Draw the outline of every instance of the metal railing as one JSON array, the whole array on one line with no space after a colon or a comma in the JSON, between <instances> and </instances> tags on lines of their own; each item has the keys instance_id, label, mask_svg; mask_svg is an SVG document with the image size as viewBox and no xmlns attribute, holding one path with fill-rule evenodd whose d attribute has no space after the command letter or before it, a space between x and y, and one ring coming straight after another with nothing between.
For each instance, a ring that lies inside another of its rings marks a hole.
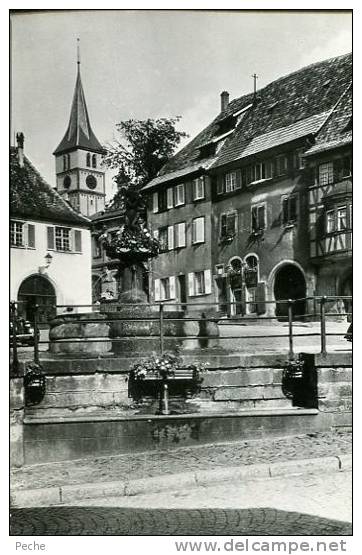
<instances>
[{"instance_id":1,"label":"metal railing","mask_svg":"<svg viewBox=\"0 0 362 555\"><path fill-rule=\"evenodd\" d=\"M130 322L134 321L149 322L158 322L159 335L134 335L126 337L106 337L99 339L86 338L82 341L89 343L96 342L121 342L125 339L138 339L142 341L159 338L159 350L162 355L165 350L165 339L173 339L182 341L194 339L206 342L216 337L205 334L189 335L166 335L165 330L165 322L196 322L204 324L208 322L219 323L230 327L240 322L257 321L266 322L276 320L287 323L288 329L288 334L273 333L250 335L232 335L218 336L221 346L224 340L239 339L288 338L288 353L291 360L295 358L295 339L302 337L320 336L320 353L327 354L327 336L345 336L347 329L343 332L327 332L326 323L329 317L352 316L352 312L326 312L328 303L339 301L345 301L352 306L352 296L321 296L273 301L263 301L263 305L272 304L279 308L286 305L286 314L274 316L261 315L236 315L224 320L215 309L220 303L179 303L162 302L146 304L122 305L128 307L146 306L157 308L154 316L130 317L117 316L115 312L108 312L106 306L96 305L56 305L52 307L56 312L58 316L78 313L87 309L89 314L109 313L109 318L103 319L87 317L86 323L113 322ZM19 358L17 334L18 328L18 307L23 301L10 303L10 314L13 330L11 341L13 367L17 367ZM35 363L39 363L39 346L49 344L49 340L39 340L39 305L32 305L34 338L33 351L33 358ZM306 320L317 317L320 323L318 332L306 333L295 333L294 327L297 321ZM238 307L245 311L247 305L257 305L256 301L235 301L221 304L236 312ZM298 303L307 301L314 306L313 312L299 315L294 313ZM178 312L181 305L188 307L181 317L174 317L169 311L173 306ZM74 343L74 338L62 339L62 343ZM214 313L210 316L206 316L206 310L214 309ZM202 315L192 314L199 310Z\"/></svg>"}]
</instances>

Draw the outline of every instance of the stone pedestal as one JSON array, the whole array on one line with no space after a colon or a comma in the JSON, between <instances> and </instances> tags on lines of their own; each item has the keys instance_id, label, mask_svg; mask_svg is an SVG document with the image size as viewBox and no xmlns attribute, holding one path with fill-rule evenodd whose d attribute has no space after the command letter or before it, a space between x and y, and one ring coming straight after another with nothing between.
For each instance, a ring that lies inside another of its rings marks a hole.
<instances>
[{"instance_id":1,"label":"stone pedestal","mask_svg":"<svg viewBox=\"0 0 362 555\"><path fill-rule=\"evenodd\" d=\"M103 354L111 351L112 344L109 340L109 335L110 327L107 321L107 315L98 313L81 313L76 314L64 315L54 318L50 323L49 342L49 351L53 353L62 354L87 354L91 355L98 354Z\"/></svg>"}]
</instances>

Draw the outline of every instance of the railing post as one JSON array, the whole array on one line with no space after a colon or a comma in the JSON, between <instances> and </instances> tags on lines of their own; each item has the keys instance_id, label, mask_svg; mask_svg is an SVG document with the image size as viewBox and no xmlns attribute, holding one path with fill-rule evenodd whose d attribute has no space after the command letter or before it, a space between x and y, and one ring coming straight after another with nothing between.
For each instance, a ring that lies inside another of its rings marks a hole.
<instances>
[{"instance_id":1,"label":"railing post","mask_svg":"<svg viewBox=\"0 0 362 555\"><path fill-rule=\"evenodd\" d=\"M323 296L320 301L320 314L321 336L321 352L324 356L326 353L326 315L325 317L326 309L325 305L326 303L327 297Z\"/></svg>"},{"instance_id":2,"label":"railing post","mask_svg":"<svg viewBox=\"0 0 362 555\"><path fill-rule=\"evenodd\" d=\"M39 306L37 303L34 308L34 362L35 364L39 364L39 346L38 342L39 340L38 333L39 335L38 318L38 312Z\"/></svg>"},{"instance_id":3,"label":"railing post","mask_svg":"<svg viewBox=\"0 0 362 555\"><path fill-rule=\"evenodd\" d=\"M288 326L289 346L289 358L290 360L294 360L293 339L293 301L292 299L288 299Z\"/></svg>"},{"instance_id":4,"label":"railing post","mask_svg":"<svg viewBox=\"0 0 362 555\"><path fill-rule=\"evenodd\" d=\"M16 372L18 368L18 362L17 341L17 324L16 303L11 301L10 305L11 319L13 330L12 344L13 352L13 368Z\"/></svg>"},{"instance_id":5,"label":"railing post","mask_svg":"<svg viewBox=\"0 0 362 555\"><path fill-rule=\"evenodd\" d=\"M160 347L161 355L163 355L164 351L164 330L163 326L164 314L164 307L162 303L159 306L160 310L159 311L159 318L160 338Z\"/></svg>"}]
</instances>

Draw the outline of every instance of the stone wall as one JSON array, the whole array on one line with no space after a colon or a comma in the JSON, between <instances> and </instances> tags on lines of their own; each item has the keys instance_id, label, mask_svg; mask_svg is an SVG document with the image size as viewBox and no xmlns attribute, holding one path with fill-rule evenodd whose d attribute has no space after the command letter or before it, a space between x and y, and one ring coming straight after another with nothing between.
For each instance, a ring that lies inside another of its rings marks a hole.
<instances>
[{"instance_id":1,"label":"stone wall","mask_svg":"<svg viewBox=\"0 0 362 555\"><path fill-rule=\"evenodd\" d=\"M171 416L157 416L158 400L150 395L137 404L128 394L127 374L135 359L122 357L103 359L50 359L42 361L46 377L46 393L40 405L24 408L24 395L21 374L24 370L25 362L20 365L19 374L11 379L11 448L13 465L31 464L35 462L150 449L165 445L174 446L182 444L203 443L269 435L284 435L317 431L340 427L348 429L351 425L351 354L340 353L323 357L319 355L304 355L310 376L317 379L317 392L311 391L312 399L299 407L284 395L282 388L283 369L286 363L285 356L242 356L211 352L206 355L201 352L182 357L185 365L197 360L208 361L210 365L197 394L185 396L180 391L170 399Z\"/></svg>"}]
</instances>

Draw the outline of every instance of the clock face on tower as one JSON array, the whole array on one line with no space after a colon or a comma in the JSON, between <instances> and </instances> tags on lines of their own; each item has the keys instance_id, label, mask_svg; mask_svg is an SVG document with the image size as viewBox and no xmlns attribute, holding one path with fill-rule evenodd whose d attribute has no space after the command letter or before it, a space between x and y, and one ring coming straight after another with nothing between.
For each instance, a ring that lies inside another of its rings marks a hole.
<instances>
[{"instance_id":1,"label":"clock face on tower","mask_svg":"<svg viewBox=\"0 0 362 555\"><path fill-rule=\"evenodd\" d=\"M63 183L64 188L68 189L70 187L71 183L71 177L68 175L67 174L64 178Z\"/></svg>"},{"instance_id":2,"label":"clock face on tower","mask_svg":"<svg viewBox=\"0 0 362 555\"><path fill-rule=\"evenodd\" d=\"M86 185L87 185L89 189L95 189L97 186L97 182L96 178L92 175L88 175L86 178Z\"/></svg>"}]
</instances>

